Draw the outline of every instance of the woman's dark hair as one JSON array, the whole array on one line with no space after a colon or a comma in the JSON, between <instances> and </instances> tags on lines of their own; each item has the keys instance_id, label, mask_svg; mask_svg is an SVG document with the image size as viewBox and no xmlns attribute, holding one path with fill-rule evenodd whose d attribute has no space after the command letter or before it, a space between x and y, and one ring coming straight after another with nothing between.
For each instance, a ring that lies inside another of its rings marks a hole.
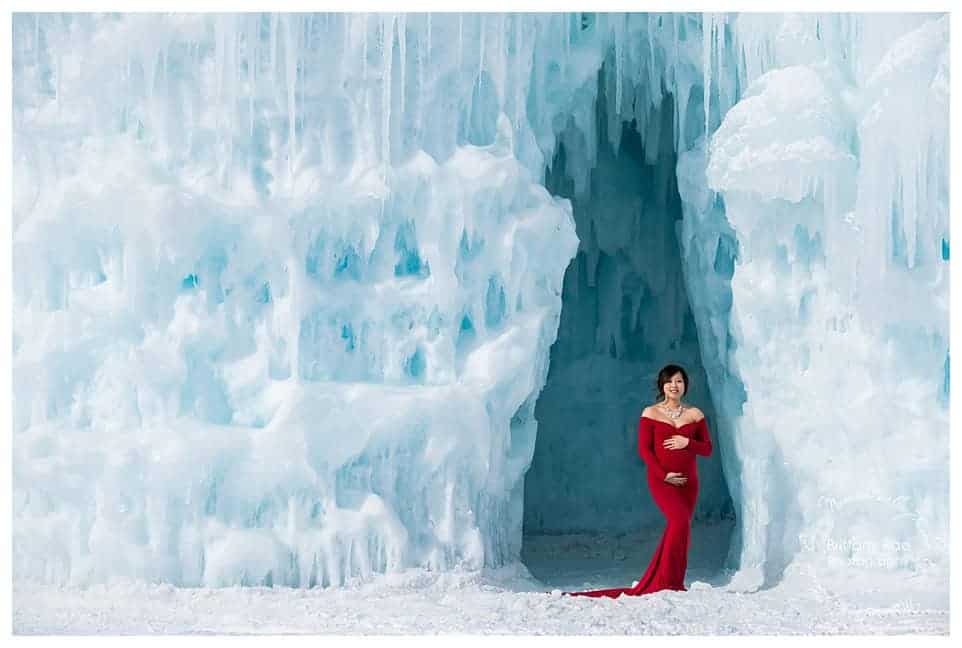
<instances>
[{"instance_id":1,"label":"woman's dark hair","mask_svg":"<svg viewBox=\"0 0 962 648\"><path fill-rule=\"evenodd\" d=\"M657 390L656 401L664 400L664 394L663 387L672 377L676 373L681 372L685 387L685 395L687 395L689 388L689 379L687 374L681 366L674 364L667 364L659 372L657 378Z\"/></svg>"}]
</instances>

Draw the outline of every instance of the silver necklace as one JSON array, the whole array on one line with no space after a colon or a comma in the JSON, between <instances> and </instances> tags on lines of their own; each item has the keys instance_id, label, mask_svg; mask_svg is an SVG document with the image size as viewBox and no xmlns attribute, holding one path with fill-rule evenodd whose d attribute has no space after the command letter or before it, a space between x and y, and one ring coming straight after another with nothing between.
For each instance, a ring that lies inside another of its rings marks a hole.
<instances>
[{"instance_id":1,"label":"silver necklace","mask_svg":"<svg viewBox=\"0 0 962 648\"><path fill-rule=\"evenodd\" d=\"M663 404L660 404L661 409L672 419L678 419L686 407L680 403L677 410L673 411L668 408Z\"/></svg>"}]
</instances>

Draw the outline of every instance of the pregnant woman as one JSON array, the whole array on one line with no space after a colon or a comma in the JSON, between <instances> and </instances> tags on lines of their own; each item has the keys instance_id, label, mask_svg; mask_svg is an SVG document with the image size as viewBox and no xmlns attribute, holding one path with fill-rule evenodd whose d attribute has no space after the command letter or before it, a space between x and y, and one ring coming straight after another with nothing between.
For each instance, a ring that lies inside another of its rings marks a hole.
<instances>
[{"instance_id":1,"label":"pregnant woman","mask_svg":"<svg viewBox=\"0 0 962 648\"><path fill-rule=\"evenodd\" d=\"M608 597L615 598L622 594L641 595L666 589L688 591L684 586L690 535L690 524L698 492L698 481L696 467L696 455L709 456L713 448L704 416L699 409L682 403L681 399L687 390L688 376L682 367L670 363L659 372L657 380L659 399L654 405L645 408L639 423L639 452L647 467L647 481L654 500L667 520L667 525L644 576L631 587L563 593L572 596Z\"/></svg>"}]
</instances>

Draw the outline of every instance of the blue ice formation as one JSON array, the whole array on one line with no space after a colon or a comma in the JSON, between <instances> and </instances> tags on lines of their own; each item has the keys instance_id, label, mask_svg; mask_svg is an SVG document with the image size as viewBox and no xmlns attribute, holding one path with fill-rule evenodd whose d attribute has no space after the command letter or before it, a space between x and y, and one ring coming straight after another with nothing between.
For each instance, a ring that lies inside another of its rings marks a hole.
<instances>
[{"instance_id":1,"label":"blue ice formation","mask_svg":"<svg viewBox=\"0 0 962 648\"><path fill-rule=\"evenodd\" d=\"M737 524L728 557L738 585L756 589L788 569L948 570L948 16L939 14L37 14L13 16L13 553L15 578L79 585L131 578L185 585L274 584L327 587L406 567L472 569L518 561L524 519L533 529L630 527L654 510L612 505L643 492L633 433L657 366L678 358L688 365L715 434L717 453L705 466L705 512L731 505ZM633 145L637 173L608 178L618 197L597 193L599 160L616 155ZM532 466L540 425L535 404L555 428L553 446ZM621 390L591 391L606 370L625 377ZM563 154L565 199L545 187ZM553 352L560 331L575 342ZM538 489L524 494L527 473Z\"/></svg>"}]
</instances>

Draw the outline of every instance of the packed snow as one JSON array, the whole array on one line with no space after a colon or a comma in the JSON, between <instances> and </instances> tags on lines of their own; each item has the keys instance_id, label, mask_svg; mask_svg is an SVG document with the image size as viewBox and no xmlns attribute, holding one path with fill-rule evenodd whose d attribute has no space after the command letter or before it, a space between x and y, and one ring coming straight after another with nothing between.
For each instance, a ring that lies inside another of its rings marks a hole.
<instances>
[{"instance_id":1,"label":"packed snow","mask_svg":"<svg viewBox=\"0 0 962 648\"><path fill-rule=\"evenodd\" d=\"M949 635L948 594L935 594L928 584L910 580L895 584L866 574L857 597L843 583L812 579L801 574L785 579L773 588L749 593L726 588L729 574L705 570L697 560L689 567L686 592L664 591L642 596L596 599L561 596L561 592L589 584L601 586L625 585L638 578L659 536L635 533L602 537L588 535L546 536L526 547L526 567L519 563L480 571L451 570L443 572L410 569L347 584L339 588L242 587L180 588L168 584L120 583L87 587L19 585L14 588L14 631L18 634L256 634L409 635L469 634L556 635L902 635L906 634ZM723 525L694 526L693 542L723 548L722 536L731 531Z\"/></svg>"}]
</instances>

